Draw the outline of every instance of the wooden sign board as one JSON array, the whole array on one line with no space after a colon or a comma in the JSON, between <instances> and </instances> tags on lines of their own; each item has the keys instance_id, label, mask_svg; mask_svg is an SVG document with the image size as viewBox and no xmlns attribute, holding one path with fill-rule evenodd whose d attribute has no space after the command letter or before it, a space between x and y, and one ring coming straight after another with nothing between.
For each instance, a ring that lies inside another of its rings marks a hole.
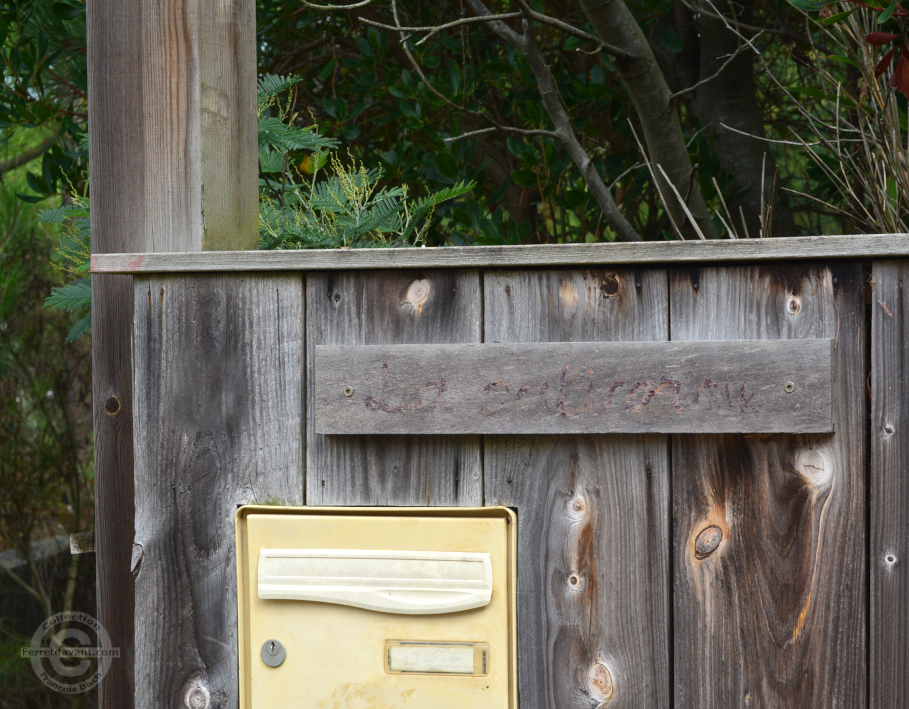
<instances>
[{"instance_id":1,"label":"wooden sign board","mask_svg":"<svg viewBox=\"0 0 909 709\"><path fill-rule=\"evenodd\" d=\"M724 341L350 346L315 346L315 431L321 434L500 434L681 433L815 433L832 431L833 340L780 340L772 341Z\"/></svg>"}]
</instances>

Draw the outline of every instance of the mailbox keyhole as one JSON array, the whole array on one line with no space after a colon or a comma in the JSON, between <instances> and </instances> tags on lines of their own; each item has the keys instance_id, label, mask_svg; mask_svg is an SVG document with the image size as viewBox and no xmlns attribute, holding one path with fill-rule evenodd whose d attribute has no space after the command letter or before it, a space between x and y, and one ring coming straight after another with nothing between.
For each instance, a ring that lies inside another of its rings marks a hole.
<instances>
[{"instance_id":1,"label":"mailbox keyhole","mask_svg":"<svg viewBox=\"0 0 909 709\"><path fill-rule=\"evenodd\" d=\"M278 667L283 664L286 658L286 650L281 642L274 639L270 639L263 644L260 655L264 663L270 667Z\"/></svg>"}]
</instances>

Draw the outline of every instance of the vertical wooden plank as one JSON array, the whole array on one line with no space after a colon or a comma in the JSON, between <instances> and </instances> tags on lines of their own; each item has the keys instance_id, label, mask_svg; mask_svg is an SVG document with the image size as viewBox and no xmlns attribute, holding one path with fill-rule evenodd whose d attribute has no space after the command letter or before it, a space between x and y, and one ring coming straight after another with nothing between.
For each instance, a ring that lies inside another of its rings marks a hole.
<instances>
[{"instance_id":1,"label":"vertical wooden plank","mask_svg":"<svg viewBox=\"0 0 909 709\"><path fill-rule=\"evenodd\" d=\"M865 340L863 278L858 264L840 264L830 268L812 265L674 270L670 274L672 340L835 338L834 434L754 436L673 436L673 510L675 629L674 667L676 707L698 709L744 707L863 707L866 701L865 632Z\"/></svg>"},{"instance_id":2,"label":"vertical wooden plank","mask_svg":"<svg viewBox=\"0 0 909 709\"><path fill-rule=\"evenodd\" d=\"M105 247L97 253L138 251L155 252L249 249L258 248L258 230L255 5L254 0L170 0L164 3L141 0L89 0L87 8L89 74L90 156L92 195L92 238Z\"/></svg>"},{"instance_id":3,"label":"vertical wooden plank","mask_svg":"<svg viewBox=\"0 0 909 709\"><path fill-rule=\"evenodd\" d=\"M139 0L88 0L87 9L92 253L254 249L258 244L257 203L255 12L254 0L171 0L162 3ZM131 708L133 688L134 581L130 571L134 513L131 333L133 286L128 276L93 276L92 310L97 588L99 619L121 652L99 686L100 707Z\"/></svg>"},{"instance_id":4,"label":"vertical wooden plank","mask_svg":"<svg viewBox=\"0 0 909 709\"><path fill-rule=\"evenodd\" d=\"M135 361L136 531L136 640L135 705L139 707L206 706L221 709L238 707L236 570L234 518L238 504L302 504L302 407L303 291L300 274L148 276L136 280Z\"/></svg>"},{"instance_id":5,"label":"vertical wooden plank","mask_svg":"<svg viewBox=\"0 0 909 709\"><path fill-rule=\"evenodd\" d=\"M134 488L131 336L133 324L133 280L131 276L94 274L91 279L92 295L92 383L95 485L95 554L96 592L98 620L107 631L112 645L120 650L119 658L113 660L98 687L99 706L103 709L120 705L125 709L132 709L134 658L134 580L130 570L133 547L134 513ZM97 249L93 236L92 250Z\"/></svg>"},{"instance_id":6,"label":"vertical wooden plank","mask_svg":"<svg viewBox=\"0 0 909 709\"><path fill-rule=\"evenodd\" d=\"M477 271L443 271L337 272L309 273L307 277L308 328L307 333L307 380L311 390L314 371L314 346L319 345L421 344L472 343L481 341L481 293ZM483 504L479 436L327 436L314 433L311 401L307 401L307 505L440 505L467 506Z\"/></svg>"},{"instance_id":7,"label":"vertical wooden plank","mask_svg":"<svg viewBox=\"0 0 909 709\"><path fill-rule=\"evenodd\" d=\"M668 438L663 435L633 436L486 437L485 442L486 502L518 508L519 685L521 706L558 708L606 706L632 708L670 706L669 631L669 491ZM667 284L665 271L620 271L580 270L498 272L485 274L485 336L487 342L668 340Z\"/></svg>"},{"instance_id":8,"label":"vertical wooden plank","mask_svg":"<svg viewBox=\"0 0 909 709\"><path fill-rule=\"evenodd\" d=\"M909 555L909 453L909 363L906 350L909 339L909 305L906 301L904 284L909 278L909 261L891 261L873 263L871 374L871 460L869 480L870 490L870 707L901 707L909 694L909 567L906 562Z\"/></svg>"}]
</instances>

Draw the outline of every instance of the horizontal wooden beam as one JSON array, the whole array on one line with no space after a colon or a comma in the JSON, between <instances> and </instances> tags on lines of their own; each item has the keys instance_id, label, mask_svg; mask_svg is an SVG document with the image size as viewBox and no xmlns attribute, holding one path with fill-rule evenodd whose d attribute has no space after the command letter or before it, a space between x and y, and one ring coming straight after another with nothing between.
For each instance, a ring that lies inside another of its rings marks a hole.
<instances>
[{"instance_id":1,"label":"horizontal wooden beam","mask_svg":"<svg viewBox=\"0 0 909 709\"><path fill-rule=\"evenodd\" d=\"M320 434L522 434L641 433L812 433L832 431L832 340L775 341L634 342L359 346L316 346L315 351L315 431Z\"/></svg>"},{"instance_id":2,"label":"horizontal wooden beam","mask_svg":"<svg viewBox=\"0 0 909 709\"><path fill-rule=\"evenodd\" d=\"M268 271L367 270L401 268L436 268L553 266L741 262L784 260L909 257L909 234L889 234L882 235L790 237L769 239L539 245L370 249L293 250L287 251L164 253L128 254L97 254L92 256L92 273L112 273Z\"/></svg>"}]
</instances>

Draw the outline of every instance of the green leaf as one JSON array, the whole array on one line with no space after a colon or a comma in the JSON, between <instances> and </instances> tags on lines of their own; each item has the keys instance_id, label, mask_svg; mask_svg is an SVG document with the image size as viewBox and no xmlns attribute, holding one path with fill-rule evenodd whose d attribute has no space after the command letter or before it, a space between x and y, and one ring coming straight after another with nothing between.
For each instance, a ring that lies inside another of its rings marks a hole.
<instances>
[{"instance_id":1,"label":"green leaf","mask_svg":"<svg viewBox=\"0 0 909 709\"><path fill-rule=\"evenodd\" d=\"M527 169L523 169L512 172L511 175L512 180L516 185L523 186L536 186L538 182L536 173L534 171Z\"/></svg>"},{"instance_id":2,"label":"green leaf","mask_svg":"<svg viewBox=\"0 0 909 709\"><path fill-rule=\"evenodd\" d=\"M682 51L683 47L683 43L681 38L675 30L662 23L658 23L658 31L661 41L665 48L672 52L678 53Z\"/></svg>"},{"instance_id":3,"label":"green leaf","mask_svg":"<svg viewBox=\"0 0 909 709\"><path fill-rule=\"evenodd\" d=\"M891 3L878 18L877 23L882 24L888 21L891 17L898 6L900 0L893 0Z\"/></svg>"},{"instance_id":4,"label":"green leaf","mask_svg":"<svg viewBox=\"0 0 909 709\"><path fill-rule=\"evenodd\" d=\"M797 9L807 13L819 12L825 6L825 2L822 0L787 0L791 5Z\"/></svg>"},{"instance_id":5,"label":"green leaf","mask_svg":"<svg viewBox=\"0 0 909 709\"><path fill-rule=\"evenodd\" d=\"M267 74L259 80L258 85L259 103L282 92L302 80L301 77L293 75L279 75Z\"/></svg>"},{"instance_id":6,"label":"green leaf","mask_svg":"<svg viewBox=\"0 0 909 709\"><path fill-rule=\"evenodd\" d=\"M822 20L823 24L828 25L832 25L837 23L845 19L858 10L860 8L854 8L854 9L838 13ZM857 62L855 66L858 66Z\"/></svg>"},{"instance_id":7,"label":"green leaf","mask_svg":"<svg viewBox=\"0 0 909 709\"><path fill-rule=\"evenodd\" d=\"M836 61L847 64L861 70L862 67L860 63L850 57L839 55L828 55L828 59Z\"/></svg>"},{"instance_id":8,"label":"green leaf","mask_svg":"<svg viewBox=\"0 0 909 709\"><path fill-rule=\"evenodd\" d=\"M91 288L90 279L85 279L80 279L72 283L59 287L53 289L50 296L45 301L45 307L55 309L71 311L77 309L91 306Z\"/></svg>"},{"instance_id":9,"label":"green leaf","mask_svg":"<svg viewBox=\"0 0 909 709\"><path fill-rule=\"evenodd\" d=\"M89 330L91 326L91 315L89 314L78 320L70 331L65 340L68 344L73 342L76 340Z\"/></svg>"}]
</instances>

